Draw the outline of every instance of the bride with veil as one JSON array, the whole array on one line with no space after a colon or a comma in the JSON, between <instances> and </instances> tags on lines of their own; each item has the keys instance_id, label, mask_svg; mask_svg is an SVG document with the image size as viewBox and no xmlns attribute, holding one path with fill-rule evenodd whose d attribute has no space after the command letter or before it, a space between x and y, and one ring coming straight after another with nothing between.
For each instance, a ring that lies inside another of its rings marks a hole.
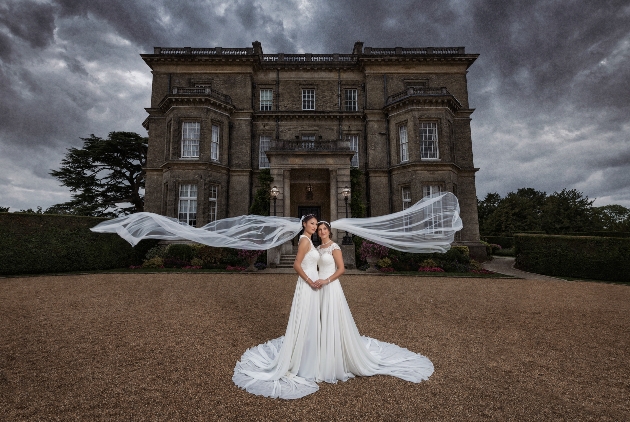
<instances>
[{"instance_id":1,"label":"bride with veil","mask_svg":"<svg viewBox=\"0 0 630 422\"><path fill-rule=\"evenodd\" d=\"M298 277L285 335L247 350L235 366L233 380L236 385L253 394L286 399L297 399L318 391L317 382L330 382L345 381L355 376L391 375L416 383L428 379L433 372L433 365L428 358L393 344L382 342L359 334L338 279L345 272L340 247L330 239L331 223L317 221L313 214L299 219L278 217L244 216L216 221L201 228L180 225L176 220L150 213L138 213L100 223L92 231L117 233L133 245L145 238L186 239L213 246L261 250L280 245L294 237L298 228L303 229L294 266ZM335 229L347 231L390 248L408 252L445 252L453 241L455 232L462 228L457 199L450 192L423 199L405 211L384 216L365 218L345 218L332 223ZM314 248L311 237L317 231L323 243L319 248Z\"/></svg>"}]
</instances>

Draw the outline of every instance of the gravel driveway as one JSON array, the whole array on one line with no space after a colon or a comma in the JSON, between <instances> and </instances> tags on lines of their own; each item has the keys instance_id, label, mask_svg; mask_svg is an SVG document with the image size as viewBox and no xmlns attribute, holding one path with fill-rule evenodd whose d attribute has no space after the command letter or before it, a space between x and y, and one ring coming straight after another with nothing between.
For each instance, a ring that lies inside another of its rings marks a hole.
<instances>
[{"instance_id":1,"label":"gravel driveway","mask_svg":"<svg viewBox=\"0 0 630 422\"><path fill-rule=\"evenodd\" d=\"M406 277L347 275L341 281L360 332L423 354L432 360L437 370L427 383L415 384L387 376L354 379L334 385L322 383L318 392L294 402L253 396L235 387L231 380L234 365L246 349L284 333L296 278L293 274L94 274L0 279L0 421L47 420L183 421L194 420L575 420L630 420L630 286L599 283L506 279Z\"/></svg>"}]
</instances>

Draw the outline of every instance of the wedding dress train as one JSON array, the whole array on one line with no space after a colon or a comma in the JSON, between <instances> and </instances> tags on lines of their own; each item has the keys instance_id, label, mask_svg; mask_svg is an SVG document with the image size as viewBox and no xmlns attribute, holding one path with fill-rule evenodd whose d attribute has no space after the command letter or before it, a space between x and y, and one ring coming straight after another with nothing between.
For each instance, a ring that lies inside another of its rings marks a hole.
<instances>
[{"instance_id":1,"label":"wedding dress train","mask_svg":"<svg viewBox=\"0 0 630 422\"><path fill-rule=\"evenodd\" d=\"M269 341L246 351L235 367L233 378L235 384L253 394L286 399L296 399L318 391L317 382L335 383L339 380L344 381L355 376L392 375L415 383L428 379L435 369L428 358L393 344L382 342L360 335L345 298L339 280L332 281L319 290L315 290L299 277L292 303L287 329L284 336ZM326 279L336 271L332 250L339 249L336 243L325 249L316 250L312 244L302 263L302 268L311 279Z\"/></svg>"}]
</instances>

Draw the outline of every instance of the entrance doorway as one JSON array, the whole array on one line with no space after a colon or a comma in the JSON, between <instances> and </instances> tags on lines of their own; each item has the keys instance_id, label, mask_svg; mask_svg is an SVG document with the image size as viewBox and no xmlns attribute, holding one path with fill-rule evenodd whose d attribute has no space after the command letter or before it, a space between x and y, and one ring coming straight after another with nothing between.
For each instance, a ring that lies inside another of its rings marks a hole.
<instances>
[{"instance_id":1,"label":"entrance doorway","mask_svg":"<svg viewBox=\"0 0 630 422\"><path fill-rule=\"evenodd\" d=\"M319 222L321 218L321 206L298 206L298 219L305 215L311 214L315 215ZM316 231L311 238L314 245L317 246L321 243L318 237Z\"/></svg>"}]
</instances>

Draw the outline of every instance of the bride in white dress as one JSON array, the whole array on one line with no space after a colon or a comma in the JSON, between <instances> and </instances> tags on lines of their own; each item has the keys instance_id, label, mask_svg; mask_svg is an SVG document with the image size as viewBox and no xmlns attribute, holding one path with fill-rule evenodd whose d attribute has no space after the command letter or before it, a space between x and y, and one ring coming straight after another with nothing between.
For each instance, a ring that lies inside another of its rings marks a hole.
<instances>
[{"instance_id":1,"label":"bride in white dress","mask_svg":"<svg viewBox=\"0 0 630 422\"><path fill-rule=\"evenodd\" d=\"M360 335L346 301L338 277L345 272L341 250L330 238L330 225L326 222L317 223L314 216L306 216L302 222L305 234L300 239L294 268L299 275L285 335L247 350L235 367L233 379L236 385L253 394L286 399L297 399L318 391L317 382L335 383L339 380L344 381L355 376L391 375L416 383L428 379L435 369L428 358L393 344L382 342ZM322 241L321 246L316 250L310 239L316 229Z\"/></svg>"}]
</instances>

